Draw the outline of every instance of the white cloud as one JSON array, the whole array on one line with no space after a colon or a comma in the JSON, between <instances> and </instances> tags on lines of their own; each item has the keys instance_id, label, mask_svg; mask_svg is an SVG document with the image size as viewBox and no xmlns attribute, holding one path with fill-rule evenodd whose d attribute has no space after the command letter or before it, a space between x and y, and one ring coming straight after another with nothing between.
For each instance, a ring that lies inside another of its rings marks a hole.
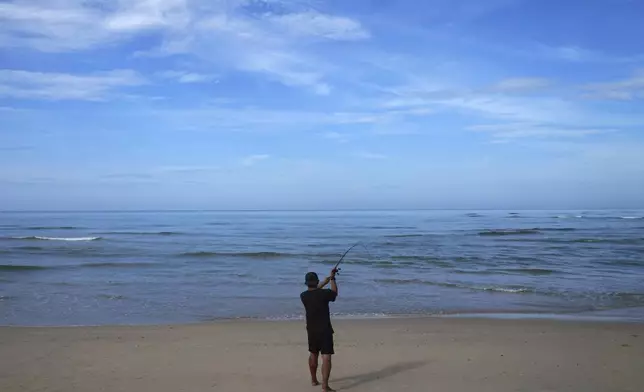
<instances>
[{"instance_id":1,"label":"white cloud","mask_svg":"<svg viewBox=\"0 0 644 392\"><path fill-rule=\"evenodd\" d=\"M156 28L169 28L174 29L185 28L190 21L189 2L185 0L122 0L118 2L120 6L117 10L105 18L104 25L107 30L116 31L136 32Z\"/></svg>"},{"instance_id":2,"label":"white cloud","mask_svg":"<svg viewBox=\"0 0 644 392\"><path fill-rule=\"evenodd\" d=\"M116 70L79 75L55 73L32 72L17 70L0 69L0 97L8 97L22 99L69 100L103 100L107 98L119 88L138 86L147 82L137 73L130 70Z\"/></svg>"},{"instance_id":3,"label":"white cloud","mask_svg":"<svg viewBox=\"0 0 644 392\"><path fill-rule=\"evenodd\" d=\"M610 82L587 84L581 88L587 92L584 96L588 98L604 99L609 100L631 100L644 98L644 69L641 69L634 74L631 78Z\"/></svg>"},{"instance_id":4,"label":"white cloud","mask_svg":"<svg viewBox=\"0 0 644 392\"><path fill-rule=\"evenodd\" d=\"M538 123L547 122L557 123L574 121L578 114L575 105L565 100L557 98L546 98L538 97L534 98L520 97L512 97L500 94L487 95L483 94L473 94L460 97L447 99L441 99L434 101L438 104L453 108L466 110L475 112L483 116L500 119L525 122L525 121Z\"/></svg>"},{"instance_id":5,"label":"white cloud","mask_svg":"<svg viewBox=\"0 0 644 392\"><path fill-rule=\"evenodd\" d=\"M339 143L345 143L349 142L350 138L346 135L347 134L330 131L332 132L327 132L322 135L324 138L328 139L333 140Z\"/></svg>"},{"instance_id":6,"label":"white cloud","mask_svg":"<svg viewBox=\"0 0 644 392\"><path fill-rule=\"evenodd\" d=\"M251 17L238 13L219 14L200 20L196 28L183 37L177 37L168 43L167 48L176 52L191 53L210 63L240 71L264 75L270 79L292 87L304 87L319 95L328 95L332 87L324 81L327 70L326 62L321 60L301 49L298 45L303 34L294 34L293 31L301 31L294 26L292 31L286 32L277 31L266 18L274 18L263 16ZM297 19L297 14L292 17Z\"/></svg>"},{"instance_id":7,"label":"white cloud","mask_svg":"<svg viewBox=\"0 0 644 392\"><path fill-rule=\"evenodd\" d=\"M280 15L272 15L267 18L268 22L284 30L285 33L294 35L318 37L327 39L340 40L358 40L370 38L370 34L356 21L350 18L327 15L316 12L310 12L295 13Z\"/></svg>"},{"instance_id":8,"label":"white cloud","mask_svg":"<svg viewBox=\"0 0 644 392\"><path fill-rule=\"evenodd\" d=\"M493 91L494 90L505 92L520 91L539 89L550 85L550 81L548 79L540 78L509 78L501 81L492 87Z\"/></svg>"},{"instance_id":9,"label":"white cloud","mask_svg":"<svg viewBox=\"0 0 644 392\"><path fill-rule=\"evenodd\" d=\"M193 130L201 131L212 130L220 131L229 130L257 132L273 132L319 130L320 126L326 127L326 137L340 139L343 134L335 131L334 126L343 127L350 125L358 125L368 128L379 126L399 129L395 125L409 116L417 116L396 111L390 112L376 107L374 111L339 112L295 110L264 109L255 107L230 107L225 103L209 105L197 108L186 109L168 107L163 109L142 111L137 111L134 115L142 117L138 121L162 121L165 127L170 129Z\"/></svg>"},{"instance_id":10,"label":"white cloud","mask_svg":"<svg viewBox=\"0 0 644 392\"><path fill-rule=\"evenodd\" d=\"M533 57L536 56L544 58L557 60L574 63L637 63L643 61L644 57L640 55L624 56L607 53L572 45L564 46L553 46L541 44L528 51L524 50L517 51L522 54Z\"/></svg>"},{"instance_id":11,"label":"white cloud","mask_svg":"<svg viewBox=\"0 0 644 392\"><path fill-rule=\"evenodd\" d=\"M611 129L597 129L575 128L562 128L535 123L507 123L505 124L493 124L477 125L468 127L469 130L479 132L486 132L492 135L496 141L507 141L525 138L535 138L546 139L555 138L570 139L581 138L592 135L596 135L610 133L616 131Z\"/></svg>"},{"instance_id":12,"label":"white cloud","mask_svg":"<svg viewBox=\"0 0 644 392\"><path fill-rule=\"evenodd\" d=\"M325 80L329 65L307 47L311 40L357 40L369 38L369 33L354 19L317 12L300 1L202 0L126 0L106 3L76 0L19 0L11 3L0 3L0 47L21 47L46 52L64 52L95 49L126 40L142 33L155 32L162 42L160 46L140 52L159 55L188 54L224 70L240 71L261 74L287 86L302 87L321 95L330 94L331 86ZM197 75L184 75L184 82L198 81ZM265 6L263 11L251 10L260 3ZM266 12L273 9L279 9L280 14Z\"/></svg>"},{"instance_id":13,"label":"white cloud","mask_svg":"<svg viewBox=\"0 0 644 392\"><path fill-rule=\"evenodd\" d=\"M156 169L155 171L156 173L171 174L199 174L213 172L217 172L223 169L219 166L164 166Z\"/></svg>"},{"instance_id":14,"label":"white cloud","mask_svg":"<svg viewBox=\"0 0 644 392\"><path fill-rule=\"evenodd\" d=\"M194 83L217 82L217 75L211 74L204 74L191 72L179 71L164 71L157 74L161 78L167 79L176 80L177 82L187 84Z\"/></svg>"},{"instance_id":15,"label":"white cloud","mask_svg":"<svg viewBox=\"0 0 644 392\"><path fill-rule=\"evenodd\" d=\"M18 112L22 112L26 111L26 109L13 107L7 106L0 106L0 112L9 112L13 113Z\"/></svg>"},{"instance_id":16,"label":"white cloud","mask_svg":"<svg viewBox=\"0 0 644 392\"><path fill-rule=\"evenodd\" d=\"M9 3L0 3L0 47L26 47L45 52L65 52L89 49L119 41L141 32L156 29L180 29L186 26L190 18L187 0L123 0L106 4L95 2L76 0L19 0Z\"/></svg>"},{"instance_id":17,"label":"white cloud","mask_svg":"<svg viewBox=\"0 0 644 392\"><path fill-rule=\"evenodd\" d=\"M249 167L254 165L258 163L259 162L266 160L270 158L270 155L264 154L254 154L256 155L251 155L246 157L242 159L242 165L245 166Z\"/></svg>"},{"instance_id":18,"label":"white cloud","mask_svg":"<svg viewBox=\"0 0 644 392\"><path fill-rule=\"evenodd\" d=\"M390 90L393 98L381 102L380 107L398 110L426 110L439 113L448 112L452 115L459 115L470 120L489 122L494 125L473 126L470 130L485 131L496 141L508 141L520 139L569 138L575 139L617 131L626 131L633 127L641 127L644 122L644 116L632 114L625 116L610 110L591 110L581 101L560 96L556 90L541 91L537 94L519 94L547 85L547 80L538 78L505 79L495 85L476 89L441 89L431 86L425 90L403 86ZM635 96L633 89L638 87L642 81L637 74L634 78L613 84L601 85L602 89L617 93Z\"/></svg>"},{"instance_id":19,"label":"white cloud","mask_svg":"<svg viewBox=\"0 0 644 392\"><path fill-rule=\"evenodd\" d=\"M376 160L383 160L388 158L386 155L378 153L363 151L355 153L355 156L363 159Z\"/></svg>"},{"instance_id":20,"label":"white cloud","mask_svg":"<svg viewBox=\"0 0 644 392\"><path fill-rule=\"evenodd\" d=\"M597 57L597 55L593 52L579 47L571 46L552 47L546 46L542 46L542 50L544 54L558 58L568 61L574 62L589 61Z\"/></svg>"},{"instance_id":21,"label":"white cloud","mask_svg":"<svg viewBox=\"0 0 644 392\"><path fill-rule=\"evenodd\" d=\"M0 46L11 47L27 47L47 52L54 52L87 48L103 40L105 31L96 23L100 21L100 12L71 1L60 1L48 3L43 1L18 1L11 3L0 3Z\"/></svg>"}]
</instances>

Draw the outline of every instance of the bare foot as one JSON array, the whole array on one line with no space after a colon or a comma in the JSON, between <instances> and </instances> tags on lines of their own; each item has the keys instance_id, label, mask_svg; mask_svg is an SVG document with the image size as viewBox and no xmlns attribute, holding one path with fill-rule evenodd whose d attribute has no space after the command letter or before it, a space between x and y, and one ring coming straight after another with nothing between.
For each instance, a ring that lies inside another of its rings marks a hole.
<instances>
[{"instance_id":1,"label":"bare foot","mask_svg":"<svg viewBox=\"0 0 644 392\"><path fill-rule=\"evenodd\" d=\"M312 386L317 386L321 384L316 380L312 380Z\"/></svg>"},{"instance_id":2,"label":"bare foot","mask_svg":"<svg viewBox=\"0 0 644 392\"><path fill-rule=\"evenodd\" d=\"M326 389L324 386L322 389L323 392L335 392L337 391L333 389L329 386L326 386Z\"/></svg>"}]
</instances>

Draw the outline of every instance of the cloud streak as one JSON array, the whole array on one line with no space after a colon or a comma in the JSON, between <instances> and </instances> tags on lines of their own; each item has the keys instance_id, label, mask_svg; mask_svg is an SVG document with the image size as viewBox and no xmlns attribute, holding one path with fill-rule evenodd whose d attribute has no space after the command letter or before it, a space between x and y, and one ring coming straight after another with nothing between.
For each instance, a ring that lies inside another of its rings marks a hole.
<instances>
[{"instance_id":1,"label":"cloud streak","mask_svg":"<svg viewBox=\"0 0 644 392\"><path fill-rule=\"evenodd\" d=\"M472 131L489 133L496 142L507 142L520 139L532 138L541 139L578 139L593 135L598 135L611 133L617 131L612 129L597 129L575 128L561 128L535 123L507 123L505 124L488 124L471 126L467 128Z\"/></svg>"},{"instance_id":2,"label":"cloud streak","mask_svg":"<svg viewBox=\"0 0 644 392\"><path fill-rule=\"evenodd\" d=\"M249 167L253 166L262 161L264 161L270 158L271 156L267 154L256 154L254 155L250 155L244 158L243 158L241 162L242 166Z\"/></svg>"},{"instance_id":3,"label":"cloud streak","mask_svg":"<svg viewBox=\"0 0 644 392\"><path fill-rule=\"evenodd\" d=\"M81 100L98 101L108 99L118 89L139 86L145 84L146 80L136 72L131 70L116 70L80 75L75 75L62 73L32 72L18 70L0 69L0 97L6 97L20 99L69 100Z\"/></svg>"},{"instance_id":4,"label":"cloud streak","mask_svg":"<svg viewBox=\"0 0 644 392\"><path fill-rule=\"evenodd\" d=\"M552 84L548 79L542 78L512 78L510 79L506 79L501 81L495 85L492 86L492 90L503 92L522 92L534 90L541 89Z\"/></svg>"},{"instance_id":5,"label":"cloud streak","mask_svg":"<svg viewBox=\"0 0 644 392\"><path fill-rule=\"evenodd\" d=\"M177 81L178 83L189 84L196 83L200 83L217 82L217 75L211 74L205 74L192 72L182 71L163 71L158 73L157 72L157 76L164 79Z\"/></svg>"},{"instance_id":6,"label":"cloud streak","mask_svg":"<svg viewBox=\"0 0 644 392\"><path fill-rule=\"evenodd\" d=\"M640 69L631 77L626 79L610 82L587 84L581 88L586 92L584 96L588 98L610 100L627 100L644 99L644 69Z\"/></svg>"},{"instance_id":7,"label":"cloud streak","mask_svg":"<svg viewBox=\"0 0 644 392\"><path fill-rule=\"evenodd\" d=\"M359 158L363 159L372 160L383 160L388 159L388 156L383 154L365 151L359 151L361 152L356 152L354 155Z\"/></svg>"}]
</instances>

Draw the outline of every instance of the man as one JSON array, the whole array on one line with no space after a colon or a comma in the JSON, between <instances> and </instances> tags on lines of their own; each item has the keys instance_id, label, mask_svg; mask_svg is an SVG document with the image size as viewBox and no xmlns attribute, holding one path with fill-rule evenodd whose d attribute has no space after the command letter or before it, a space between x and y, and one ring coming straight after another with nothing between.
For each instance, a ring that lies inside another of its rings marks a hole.
<instances>
[{"instance_id":1,"label":"man","mask_svg":"<svg viewBox=\"0 0 644 392\"><path fill-rule=\"evenodd\" d=\"M305 277L305 283L309 289L301 293L300 297L306 311L306 324L310 356L309 357L309 367L313 386L319 385L317 377L318 359L320 352L322 355L322 390L325 392L335 392L329 386L329 378L332 366L331 361L331 357L334 353L333 340L334 331L330 322L329 302L334 302L338 294L337 284L335 278L337 270L333 269L330 276L320 283L316 272L308 272ZM329 282L331 283L331 289L323 289Z\"/></svg>"}]
</instances>

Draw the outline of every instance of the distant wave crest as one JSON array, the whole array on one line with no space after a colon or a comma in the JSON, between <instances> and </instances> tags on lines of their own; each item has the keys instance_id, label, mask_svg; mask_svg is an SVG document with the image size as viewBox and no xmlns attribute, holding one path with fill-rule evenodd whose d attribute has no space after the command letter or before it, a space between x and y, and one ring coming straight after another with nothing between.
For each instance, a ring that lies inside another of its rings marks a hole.
<instances>
[{"instance_id":1,"label":"distant wave crest","mask_svg":"<svg viewBox=\"0 0 644 392\"><path fill-rule=\"evenodd\" d=\"M377 279L376 281L380 283L393 284L397 285L399 284L403 285L407 284L426 285L445 287L482 291L491 291L507 293L526 293L531 292L534 290L523 287L512 287L490 286L472 286L454 283L429 281L418 279Z\"/></svg>"},{"instance_id":2,"label":"distant wave crest","mask_svg":"<svg viewBox=\"0 0 644 392\"><path fill-rule=\"evenodd\" d=\"M132 268L151 267L157 265L154 263L138 262L134 262L130 263L126 262L118 263L120 262L100 262L98 263L87 263L79 265L79 267L90 268Z\"/></svg>"},{"instance_id":3,"label":"distant wave crest","mask_svg":"<svg viewBox=\"0 0 644 392\"><path fill-rule=\"evenodd\" d=\"M616 219L633 220L637 220L644 219L644 216L596 216L581 214L583 215L561 215L555 216L552 218L561 219L565 219L574 218L581 219L602 220L612 220Z\"/></svg>"},{"instance_id":4,"label":"distant wave crest","mask_svg":"<svg viewBox=\"0 0 644 392\"><path fill-rule=\"evenodd\" d=\"M520 235L527 235L540 234L540 231L536 229L502 229L500 230L485 230L478 233L479 235L484 236L499 236Z\"/></svg>"},{"instance_id":5,"label":"distant wave crest","mask_svg":"<svg viewBox=\"0 0 644 392\"><path fill-rule=\"evenodd\" d=\"M31 265L18 265L4 264L0 264L0 271L12 272L13 271L28 271L43 270L48 268L46 267Z\"/></svg>"},{"instance_id":6,"label":"distant wave crest","mask_svg":"<svg viewBox=\"0 0 644 392\"><path fill-rule=\"evenodd\" d=\"M180 256L187 257L234 257L257 258L269 258L290 257L295 256L289 253L271 252L266 251L262 252L241 252L237 253L233 252L223 252L201 251L191 252L181 253Z\"/></svg>"},{"instance_id":7,"label":"distant wave crest","mask_svg":"<svg viewBox=\"0 0 644 392\"><path fill-rule=\"evenodd\" d=\"M28 236L26 237L11 237L11 239L20 240L35 240L56 241L93 241L100 240L102 237L55 237L33 236Z\"/></svg>"},{"instance_id":8,"label":"distant wave crest","mask_svg":"<svg viewBox=\"0 0 644 392\"><path fill-rule=\"evenodd\" d=\"M644 243L644 238L624 238L620 239L608 238L581 238L577 239L571 240L567 242L578 243L588 243L607 244L611 244L632 245Z\"/></svg>"},{"instance_id":9,"label":"distant wave crest","mask_svg":"<svg viewBox=\"0 0 644 392\"><path fill-rule=\"evenodd\" d=\"M560 271L550 269L538 268L507 268L505 269L496 269L493 271L504 273L512 273L532 275L548 275L557 273Z\"/></svg>"},{"instance_id":10,"label":"distant wave crest","mask_svg":"<svg viewBox=\"0 0 644 392\"><path fill-rule=\"evenodd\" d=\"M143 236L147 235L154 236L164 236L183 235L184 233L179 232L167 231L153 232L155 231L150 232L140 231L112 231L106 232L101 234L110 235L132 235L136 236L138 235Z\"/></svg>"},{"instance_id":11,"label":"distant wave crest","mask_svg":"<svg viewBox=\"0 0 644 392\"><path fill-rule=\"evenodd\" d=\"M78 227L70 226L30 226L32 227L27 227L27 230L32 230L36 231L41 230L74 230L79 229Z\"/></svg>"}]
</instances>

